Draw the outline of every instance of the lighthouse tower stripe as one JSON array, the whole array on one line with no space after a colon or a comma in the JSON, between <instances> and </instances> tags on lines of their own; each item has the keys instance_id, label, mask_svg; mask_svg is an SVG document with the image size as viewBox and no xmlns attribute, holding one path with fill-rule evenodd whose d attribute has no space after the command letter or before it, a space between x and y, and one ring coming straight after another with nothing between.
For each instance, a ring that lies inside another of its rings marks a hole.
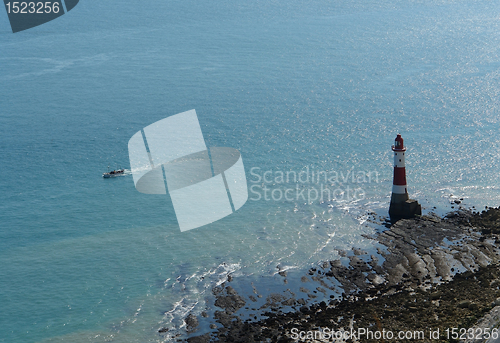
<instances>
[{"instance_id":1,"label":"lighthouse tower stripe","mask_svg":"<svg viewBox=\"0 0 500 343\"><path fill-rule=\"evenodd\" d=\"M394 170L393 186L394 185L402 185L406 186L405 168L404 167L402 168L395 167Z\"/></svg>"},{"instance_id":2,"label":"lighthouse tower stripe","mask_svg":"<svg viewBox=\"0 0 500 343\"><path fill-rule=\"evenodd\" d=\"M404 168L405 166L405 151L402 151L394 150L394 165L395 167Z\"/></svg>"},{"instance_id":3,"label":"lighthouse tower stripe","mask_svg":"<svg viewBox=\"0 0 500 343\"><path fill-rule=\"evenodd\" d=\"M405 185L393 185L392 189L392 193L397 194L407 194L407 186Z\"/></svg>"}]
</instances>

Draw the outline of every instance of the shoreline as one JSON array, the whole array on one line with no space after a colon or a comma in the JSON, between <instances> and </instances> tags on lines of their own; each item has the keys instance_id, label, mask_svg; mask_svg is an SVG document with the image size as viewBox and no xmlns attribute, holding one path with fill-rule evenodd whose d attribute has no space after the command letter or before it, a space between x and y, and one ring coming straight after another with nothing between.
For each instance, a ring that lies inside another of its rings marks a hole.
<instances>
[{"instance_id":1,"label":"shoreline","mask_svg":"<svg viewBox=\"0 0 500 343\"><path fill-rule=\"evenodd\" d=\"M209 318L212 332L196 336L198 321L194 315L189 315L186 320L188 338L179 341L195 342L257 342L269 340L273 342L296 342L298 332L309 333L319 332L323 340L315 340L309 336L306 341L332 341L321 335L320 327L333 331L364 328L378 331L423 330L427 335L423 342L437 341L450 342L450 337L430 338L430 330L438 330L443 336L446 329L472 327L500 302L500 249L496 246L500 241L500 208L490 208L480 213L465 209L459 209L442 217L432 213L412 219L403 219L369 237L378 251L378 257L360 249L339 252L342 259L322 262L318 268L312 268L300 279L303 283L316 289L313 294L304 287L288 290L288 294L274 293L267 295L265 306L249 309L257 300L254 294L238 294L230 284L233 278L229 275L227 282L213 289L215 310L213 318ZM341 299L327 296L327 291L337 289L339 285L343 292ZM243 313L250 311L260 316L243 320ZM348 341L368 342L374 340L357 337ZM280 275L286 280L287 271L280 271Z\"/></svg>"}]
</instances>

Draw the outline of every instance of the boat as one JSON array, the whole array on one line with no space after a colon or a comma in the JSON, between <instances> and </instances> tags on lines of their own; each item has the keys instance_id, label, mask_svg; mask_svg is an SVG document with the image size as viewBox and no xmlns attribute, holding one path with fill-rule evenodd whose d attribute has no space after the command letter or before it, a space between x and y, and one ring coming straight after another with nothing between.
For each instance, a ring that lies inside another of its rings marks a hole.
<instances>
[{"instance_id":1,"label":"boat","mask_svg":"<svg viewBox=\"0 0 500 343\"><path fill-rule=\"evenodd\" d=\"M103 173L103 178L107 178L119 176L124 174L125 170L126 169L116 169L118 170L113 170L109 172Z\"/></svg>"}]
</instances>

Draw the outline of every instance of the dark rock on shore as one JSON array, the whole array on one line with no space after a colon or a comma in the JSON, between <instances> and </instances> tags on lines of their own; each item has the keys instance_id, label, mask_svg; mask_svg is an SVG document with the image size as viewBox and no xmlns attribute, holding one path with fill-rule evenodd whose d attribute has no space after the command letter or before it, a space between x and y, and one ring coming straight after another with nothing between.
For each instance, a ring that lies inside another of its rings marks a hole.
<instances>
[{"instance_id":1,"label":"dark rock on shore","mask_svg":"<svg viewBox=\"0 0 500 343\"><path fill-rule=\"evenodd\" d=\"M198 320L196 316L192 314L190 314L186 317L185 321L187 328L188 333L191 333L195 331L199 324Z\"/></svg>"},{"instance_id":2,"label":"dark rock on shore","mask_svg":"<svg viewBox=\"0 0 500 343\"><path fill-rule=\"evenodd\" d=\"M474 212L470 219L470 223L471 225L480 227L482 232L487 235L490 234L500 234L500 207L498 208L488 208L480 213L478 212Z\"/></svg>"},{"instance_id":3,"label":"dark rock on shore","mask_svg":"<svg viewBox=\"0 0 500 343\"><path fill-rule=\"evenodd\" d=\"M214 288L215 305L223 310L215 312L214 320L221 325L209 335L189 338L190 343L203 338L203 342L258 342L262 341L283 342L292 342L291 330L315 331L325 327L333 330L367 328L392 331L440 329L442 334L446 328L461 327L469 328L494 307L500 295L500 283L499 250L497 246L500 241L500 209L489 208L481 213L461 210L449 214L442 218L432 214L411 219L400 220L386 230L380 232L371 238L378 249L378 255L368 255L360 249L339 253L344 260L325 261L301 278L302 283L308 287L290 291L288 297L278 294L267 296L265 305L260 308L260 318L242 320L237 314L246 304L244 295L239 295L231 286ZM343 293L341 299L326 297L327 290L335 290L339 282ZM280 310L282 306L293 306L295 311L284 313ZM305 298L296 299L295 294L307 294ZM441 337L436 341L448 341Z\"/></svg>"},{"instance_id":4,"label":"dark rock on shore","mask_svg":"<svg viewBox=\"0 0 500 343\"><path fill-rule=\"evenodd\" d=\"M217 298L215 302L215 306L219 307L225 310L228 314L232 314L244 306L245 306L246 302L243 298L239 295L229 285L225 290L225 294L218 294Z\"/></svg>"}]
</instances>

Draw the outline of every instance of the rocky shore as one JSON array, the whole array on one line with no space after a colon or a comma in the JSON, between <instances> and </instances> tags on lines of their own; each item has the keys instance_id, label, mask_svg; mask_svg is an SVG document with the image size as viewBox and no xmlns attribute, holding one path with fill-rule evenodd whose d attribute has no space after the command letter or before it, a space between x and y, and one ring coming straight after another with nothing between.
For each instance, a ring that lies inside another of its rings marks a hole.
<instances>
[{"instance_id":1,"label":"rocky shore","mask_svg":"<svg viewBox=\"0 0 500 343\"><path fill-rule=\"evenodd\" d=\"M253 307L259 296L258 290L254 288L254 294L238 294L231 285L231 279L213 290L216 310L210 324L211 332L196 336L198 321L192 314L186 326L190 334L187 342L293 342L297 341L318 342L334 341L364 342L385 340L370 336L348 335L359 330L378 332L390 332L396 335L400 332L424 333L418 340L425 342L453 342L465 337L453 335L451 329L468 329L474 327L483 316L482 326L497 326L500 309L500 270L500 208L488 208L480 213L462 209L442 217L431 214L412 219L401 220L370 237L379 254L370 254L362 250L340 251L341 259L323 262L316 268L312 268L301 279L304 287L270 294L265 299L264 305ZM385 337L387 341L416 341L415 337L407 339ZM286 284L287 272L281 270L280 275ZM243 312L259 315L244 319ZM332 290L342 294L340 298L331 295ZM337 339L333 340L331 333L336 333ZM469 342L486 340L469 339Z\"/></svg>"}]
</instances>

